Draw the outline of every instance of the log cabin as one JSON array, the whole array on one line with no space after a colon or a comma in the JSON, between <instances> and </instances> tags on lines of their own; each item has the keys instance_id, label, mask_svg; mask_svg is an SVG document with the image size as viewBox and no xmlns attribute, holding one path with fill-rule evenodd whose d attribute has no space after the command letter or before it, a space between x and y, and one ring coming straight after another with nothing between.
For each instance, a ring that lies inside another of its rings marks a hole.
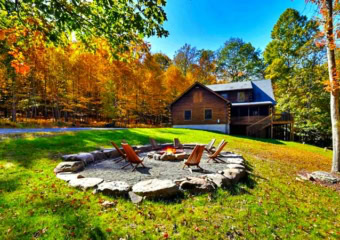
<instances>
[{"instance_id":1,"label":"log cabin","mask_svg":"<svg viewBox=\"0 0 340 240\"><path fill-rule=\"evenodd\" d=\"M279 114L275 113L275 107L276 103L273 91L271 80L257 80L255 81L236 82L225 84L204 85L198 82L196 82L172 102L170 106L172 127L177 128L184 128L197 129L221 132L226 134L243 135L266 138L276 138L286 140L292 140L294 131L293 127L294 123L292 115L288 113L283 113Z\"/></svg>"}]
</instances>

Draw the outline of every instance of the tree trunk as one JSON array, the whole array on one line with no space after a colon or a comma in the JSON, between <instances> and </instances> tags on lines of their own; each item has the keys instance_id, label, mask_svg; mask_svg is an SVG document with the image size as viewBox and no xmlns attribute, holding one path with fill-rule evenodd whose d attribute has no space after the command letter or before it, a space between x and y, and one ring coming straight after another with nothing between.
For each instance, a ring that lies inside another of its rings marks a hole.
<instances>
[{"instance_id":1,"label":"tree trunk","mask_svg":"<svg viewBox=\"0 0 340 240\"><path fill-rule=\"evenodd\" d=\"M333 151L332 172L340 172L340 142L339 113L339 86L337 77L336 72L335 49L334 35L333 24L333 0L326 0L326 6L328 10L328 19L326 19L326 25L325 23L326 28L327 46L327 54L329 75L331 90L330 104L331 116L332 131Z\"/></svg>"}]
</instances>

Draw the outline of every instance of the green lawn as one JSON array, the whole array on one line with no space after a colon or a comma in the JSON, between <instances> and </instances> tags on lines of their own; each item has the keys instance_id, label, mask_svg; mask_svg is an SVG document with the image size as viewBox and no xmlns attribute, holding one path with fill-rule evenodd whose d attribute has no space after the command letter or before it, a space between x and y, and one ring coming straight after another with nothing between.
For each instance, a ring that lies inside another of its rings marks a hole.
<instances>
[{"instance_id":1,"label":"green lawn","mask_svg":"<svg viewBox=\"0 0 340 240\"><path fill-rule=\"evenodd\" d=\"M29 135L16 139L5 139L0 142L0 239L30 239L34 238L51 239L163 239L167 236L171 239L335 239L340 238L340 198L338 193L331 189L305 182L295 181L296 173L301 170L329 170L331 163L331 152L317 147L284 141L252 139L230 136L212 132L176 129L131 129L115 131L91 131L60 134L42 137ZM68 187L66 182L55 178L53 168L60 162L60 155L93 150L100 147L109 147L109 141L125 139L132 144L140 144L147 143L150 136L161 142L171 142L174 137L178 137L183 142L195 142L206 143L212 138L217 138L217 143L224 137L228 142L227 149L243 154L253 169L252 175L247 182L238 184L234 189L219 190L215 193L196 196L190 196L170 202L159 202L145 201L142 205L136 206L127 199L106 197L101 195L93 195L91 191L84 192ZM115 207L107 209L102 208L100 203L104 200L116 201Z\"/></svg>"}]
</instances>

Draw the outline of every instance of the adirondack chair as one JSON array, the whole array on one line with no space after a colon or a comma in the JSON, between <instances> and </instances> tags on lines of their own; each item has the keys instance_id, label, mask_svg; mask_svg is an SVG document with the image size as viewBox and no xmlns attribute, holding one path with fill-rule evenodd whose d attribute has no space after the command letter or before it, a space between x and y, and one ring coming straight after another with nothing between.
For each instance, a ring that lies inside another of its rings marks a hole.
<instances>
[{"instance_id":1,"label":"adirondack chair","mask_svg":"<svg viewBox=\"0 0 340 240\"><path fill-rule=\"evenodd\" d=\"M126 155L118 146L115 142L111 142L111 143L113 146L117 151L121 157L122 158L118 158L117 160L114 161L117 163L121 161L126 160L127 156Z\"/></svg>"},{"instance_id":2,"label":"adirondack chair","mask_svg":"<svg viewBox=\"0 0 340 240\"><path fill-rule=\"evenodd\" d=\"M217 149L219 149L225 141L223 138L216 148L214 146L211 150L211 153L215 153L213 152L217 151Z\"/></svg>"},{"instance_id":3,"label":"adirondack chair","mask_svg":"<svg viewBox=\"0 0 340 240\"><path fill-rule=\"evenodd\" d=\"M209 153L213 153L213 151L215 147L213 146L216 140L217 139L212 139L209 144L208 143L205 147L205 150Z\"/></svg>"},{"instance_id":4,"label":"adirondack chair","mask_svg":"<svg viewBox=\"0 0 340 240\"><path fill-rule=\"evenodd\" d=\"M181 144L179 139L178 138L174 138L174 148L177 149L183 149L183 145Z\"/></svg>"},{"instance_id":5,"label":"adirondack chair","mask_svg":"<svg viewBox=\"0 0 340 240\"><path fill-rule=\"evenodd\" d=\"M215 162L223 162L225 163L225 161L223 161L223 160L219 158L219 156L224 147L226 146L227 142L226 143L223 139L221 142L214 153L210 155L208 155L209 158L208 163L211 159L212 160Z\"/></svg>"},{"instance_id":6,"label":"adirondack chair","mask_svg":"<svg viewBox=\"0 0 340 240\"><path fill-rule=\"evenodd\" d=\"M189 169L190 167L191 166L196 166L201 169L204 170L199 166L200 162L205 146L206 145L196 145L194 149L187 160L184 163L183 169L184 169L186 165Z\"/></svg>"},{"instance_id":7,"label":"adirondack chair","mask_svg":"<svg viewBox=\"0 0 340 240\"><path fill-rule=\"evenodd\" d=\"M152 150L160 150L162 147L158 145L156 141L154 140L156 139L150 138L150 142L152 146Z\"/></svg>"},{"instance_id":8,"label":"adirondack chair","mask_svg":"<svg viewBox=\"0 0 340 240\"><path fill-rule=\"evenodd\" d=\"M126 158L129 163L122 167L122 169L130 165L133 167L134 167L132 171L135 171L139 164L140 164L144 167L145 167L143 163L144 159L143 157L142 161L139 157L129 144L123 143L122 142L122 146L126 154L127 158ZM134 165L135 163L135 167Z\"/></svg>"}]
</instances>

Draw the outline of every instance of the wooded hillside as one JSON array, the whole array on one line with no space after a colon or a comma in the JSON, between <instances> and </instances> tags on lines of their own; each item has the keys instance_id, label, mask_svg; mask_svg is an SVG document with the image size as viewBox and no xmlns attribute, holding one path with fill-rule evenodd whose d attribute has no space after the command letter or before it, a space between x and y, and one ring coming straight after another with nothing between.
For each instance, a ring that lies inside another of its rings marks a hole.
<instances>
[{"instance_id":1,"label":"wooded hillside","mask_svg":"<svg viewBox=\"0 0 340 240\"><path fill-rule=\"evenodd\" d=\"M0 35L0 117L14 121L24 119L50 119L57 122L82 123L104 122L109 123L113 121L158 125L169 122L167 105L196 80L204 84L263 79L272 79L278 104L276 110L294 114L296 132L299 140L327 145L330 141L329 93L325 89L327 85L327 68L325 47L319 41L319 24L314 20L309 19L293 9L287 9L281 16L273 28L271 36L272 40L263 52L240 38L231 38L218 50L197 49L188 44L179 49L173 57L160 53L150 53L150 45L137 36L132 41L113 44L105 37L101 38L96 34L88 34L85 40L69 31L59 33L58 41L51 41L51 36L44 31L46 23L34 15L23 15L22 19L5 8L1 10Z\"/></svg>"}]
</instances>

